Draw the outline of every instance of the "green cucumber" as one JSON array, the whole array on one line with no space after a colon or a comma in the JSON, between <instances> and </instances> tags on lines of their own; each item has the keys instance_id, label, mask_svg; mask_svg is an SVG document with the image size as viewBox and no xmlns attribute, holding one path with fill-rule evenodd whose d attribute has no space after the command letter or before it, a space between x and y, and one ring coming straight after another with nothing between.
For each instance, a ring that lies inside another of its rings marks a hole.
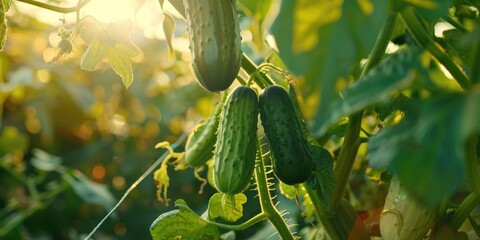
<instances>
[{"instance_id":1,"label":"green cucumber","mask_svg":"<svg viewBox=\"0 0 480 240\"><path fill-rule=\"evenodd\" d=\"M243 86L235 88L228 97L221 115L214 155L214 181L215 185L220 192L228 194L236 194L242 192L248 185L253 173L256 153L256 138L258 114L258 97L253 89Z\"/></svg>"},{"instance_id":2,"label":"green cucumber","mask_svg":"<svg viewBox=\"0 0 480 240\"><path fill-rule=\"evenodd\" d=\"M216 133L219 123L219 119L223 103L219 102L214 109L207 121L203 122L196 126L194 130L189 134L185 147L185 152L184 159L185 163L191 167L198 167L204 165L206 161L213 157L214 146L216 141Z\"/></svg>"},{"instance_id":3,"label":"green cucumber","mask_svg":"<svg viewBox=\"0 0 480 240\"><path fill-rule=\"evenodd\" d=\"M192 58L192 65L196 78L201 86L207 90L213 92L223 91L229 87L235 79L240 69L242 55L241 46L241 39L237 13L236 0L183 0L184 4L190 39L190 47Z\"/></svg>"},{"instance_id":4,"label":"green cucumber","mask_svg":"<svg viewBox=\"0 0 480 240\"><path fill-rule=\"evenodd\" d=\"M259 103L260 115L265 134L269 142L272 155L273 170L278 179L286 184L293 185L301 183L305 181L311 176L315 166L313 160L306 134L306 130L290 96L281 86L269 86L262 91L259 98Z\"/></svg>"}]
</instances>

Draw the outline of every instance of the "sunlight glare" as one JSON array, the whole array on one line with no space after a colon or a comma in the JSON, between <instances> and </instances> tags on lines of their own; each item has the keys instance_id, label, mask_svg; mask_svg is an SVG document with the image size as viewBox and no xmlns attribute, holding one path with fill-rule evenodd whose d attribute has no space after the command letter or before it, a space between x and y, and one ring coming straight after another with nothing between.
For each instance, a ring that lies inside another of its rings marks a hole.
<instances>
[{"instance_id":1,"label":"sunlight glare","mask_svg":"<svg viewBox=\"0 0 480 240\"><path fill-rule=\"evenodd\" d=\"M84 7L83 12L84 15L90 15L102 22L115 22L120 20L131 19L133 18L133 11L129 0L97 0L91 2L86 6Z\"/></svg>"}]
</instances>

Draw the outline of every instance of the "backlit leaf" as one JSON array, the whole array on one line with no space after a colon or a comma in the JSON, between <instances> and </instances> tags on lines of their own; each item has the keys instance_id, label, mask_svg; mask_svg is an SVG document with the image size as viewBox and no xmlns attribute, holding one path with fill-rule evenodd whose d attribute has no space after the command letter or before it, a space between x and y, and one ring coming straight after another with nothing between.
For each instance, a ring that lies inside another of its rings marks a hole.
<instances>
[{"instance_id":1,"label":"backlit leaf","mask_svg":"<svg viewBox=\"0 0 480 240\"><path fill-rule=\"evenodd\" d=\"M128 88L133 81L133 73L131 63L131 58L135 57L141 54L141 51L131 41L129 37L132 27L131 21L111 23L106 26L99 26L87 21L84 25L81 32L82 37L89 45L81 59L81 68L93 72L100 61L105 59L116 73L122 78L124 85Z\"/></svg>"},{"instance_id":2,"label":"backlit leaf","mask_svg":"<svg viewBox=\"0 0 480 240\"><path fill-rule=\"evenodd\" d=\"M210 199L208 209L209 213L209 217L213 219L220 217L227 221L234 222L243 216L243 204L247 202L246 196L242 193L231 195L220 193L215 193Z\"/></svg>"},{"instance_id":3,"label":"backlit leaf","mask_svg":"<svg viewBox=\"0 0 480 240\"><path fill-rule=\"evenodd\" d=\"M271 27L271 31L275 38L281 58L289 70L305 79L305 84L309 86L309 94L317 94L321 92L320 104L317 114L328 112L327 108L332 101L339 97L336 86L338 81L344 81L347 77L352 66L358 63L362 58L366 58L373 45L380 30L383 21L386 15L387 1L380 0L366 1L344 1L338 0L334 1L322 0L303 0L299 1L282 1L280 11ZM318 129L314 129L316 133Z\"/></svg>"}]
</instances>

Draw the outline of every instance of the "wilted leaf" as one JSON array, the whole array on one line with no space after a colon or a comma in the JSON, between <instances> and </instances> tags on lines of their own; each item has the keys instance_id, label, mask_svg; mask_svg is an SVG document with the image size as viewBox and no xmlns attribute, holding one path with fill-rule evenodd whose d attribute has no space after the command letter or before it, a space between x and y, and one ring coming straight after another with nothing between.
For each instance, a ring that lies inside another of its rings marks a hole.
<instances>
[{"instance_id":1,"label":"wilted leaf","mask_svg":"<svg viewBox=\"0 0 480 240\"><path fill-rule=\"evenodd\" d=\"M162 214L153 222L150 228L150 233L153 240L173 239L192 240L200 239L207 240L213 240L220 239L220 234L217 228L204 220L192 211L182 199L178 199L175 203L179 210L175 210Z\"/></svg>"},{"instance_id":2,"label":"wilted leaf","mask_svg":"<svg viewBox=\"0 0 480 240\"><path fill-rule=\"evenodd\" d=\"M208 209L210 218L214 219L220 217L227 221L234 222L243 216L243 204L247 202L246 196L242 193L231 195L220 193L215 193L210 199Z\"/></svg>"},{"instance_id":3,"label":"wilted leaf","mask_svg":"<svg viewBox=\"0 0 480 240\"><path fill-rule=\"evenodd\" d=\"M111 210L114 206L116 201L114 197L111 192L107 189L106 185L93 182L87 177L77 170L64 172L63 177L72 187L76 194L82 198L86 202L96 204L103 206L107 210Z\"/></svg>"},{"instance_id":4,"label":"wilted leaf","mask_svg":"<svg viewBox=\"0 0 480 240\"><path fill-rule=\"evenodd\" d=\"M122 78L124 85L128 88L131 84L133 80L133 73L131 63L131 58L135 57L141 54L141 52L136 45L131 42L129 35L132 29L132 24L129 20L128 22L122 22L112 23L104 27L93 24L87 21L81 32L82 37L89 45L81 60L81 66L83 70L93 71L101 60L106 59L114 71Z\"/></svg>"},{"instance_id":5,"label":"wilted leaf","mask_svg":"<svg viewBox=\"0 0 480 240\"><path fill-rule=\"evenodd\" d=\"M163 164L162 164L159 169L157 169L154 173L154 180L156 181L157 191L157 199L163 203L167 205L169 200L167 195L170 182L170 179L168 175L167 166L169 165Z\"/></svg>"}]
</instances>

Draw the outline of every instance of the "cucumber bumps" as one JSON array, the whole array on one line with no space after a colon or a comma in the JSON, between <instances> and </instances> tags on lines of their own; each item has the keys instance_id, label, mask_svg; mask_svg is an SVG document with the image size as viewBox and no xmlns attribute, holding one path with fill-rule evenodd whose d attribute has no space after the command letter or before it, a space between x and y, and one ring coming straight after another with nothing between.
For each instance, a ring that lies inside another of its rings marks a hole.
<instances>
[{"instance_id":1,"label":"cucumber bumps","mask_svg":"<svg viewBox=\"0 0 480 240\"><path fill-rule=\"evenodd\" d=\"M259 98L259 104L261 121L273 155L273 169L276 176L283 182L290 185L294 185L304 182L311 176L315 166L312 157L306 135L306 130L303 125L302 121L288 93L281 86L269 86L262 91Z\"/></svg>"},{"instance_id":2,"label":"cucumber bumps","mask_svg":"<svg viewBox=\"0 0 480 240\"><path fill-rule=\"evenodd\" d=\"M216 143L214 157L214 181L218 191L227 194L236 194L242 192L248 185L253 173L256 153L256 137L258 114L258 100L257 95L253 89L244 86L240 86L233 90L228 97L221 114Z\"/></svg>"},{"instance_id":3,"label":"cucumber bumps","mask_svg":"<svg viewBox=\"0 0 480 240\"><path fill-rule=\"evenodd\" d=\"M242 54L241 47L241 39L239 25L237 15L236 0L183 0L184 4L190 39L190 48L192 56L192 64L195 76L201 86L207 90L213 92L223 91L229 87L235 79L239 71L240 67Z\"/></svg>"}]
</instances>

